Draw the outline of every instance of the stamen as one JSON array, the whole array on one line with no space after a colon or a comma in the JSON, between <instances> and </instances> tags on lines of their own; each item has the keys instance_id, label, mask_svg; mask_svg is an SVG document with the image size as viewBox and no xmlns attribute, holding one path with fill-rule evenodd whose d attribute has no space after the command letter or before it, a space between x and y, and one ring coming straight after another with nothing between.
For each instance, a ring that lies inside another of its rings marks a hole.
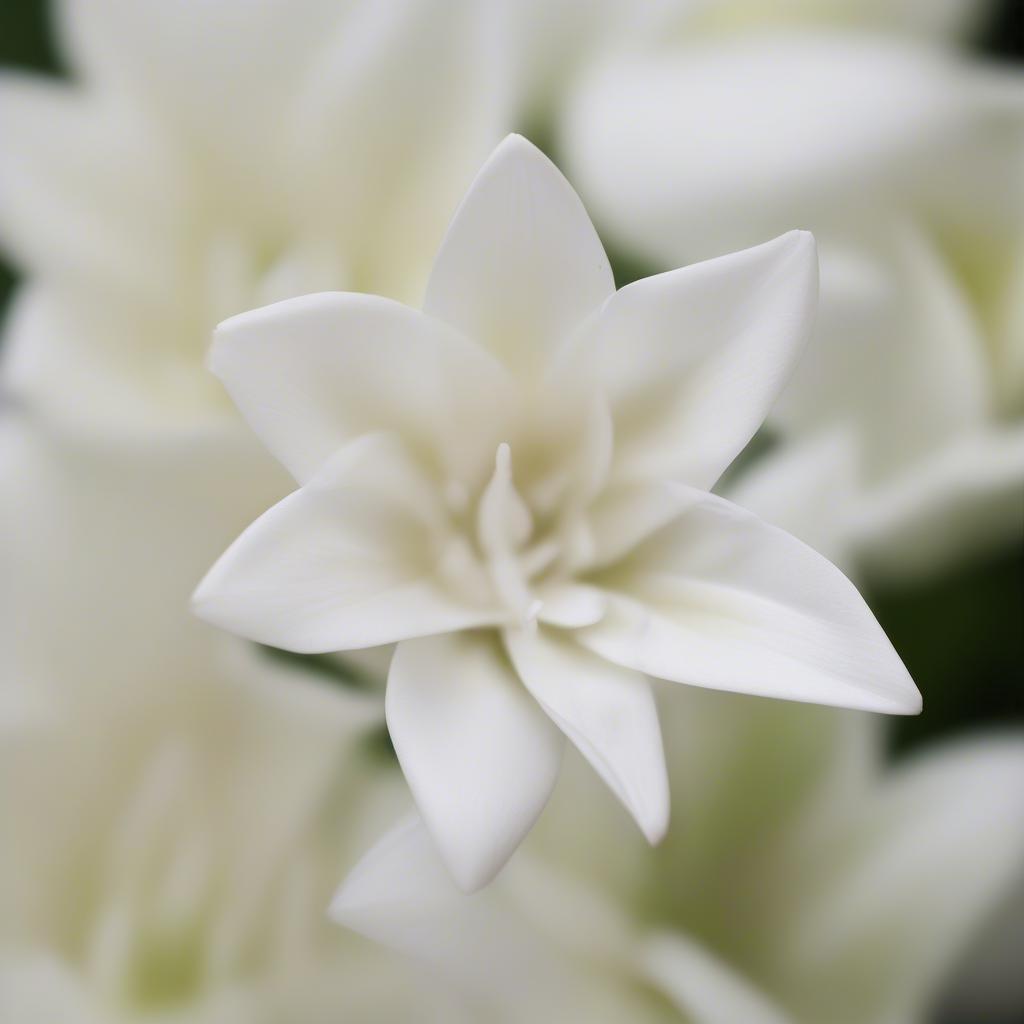
<instances>
[{"instance_id":1,"label":"stamen","mask_svg":"<svg viewBox=\"0 0 1024 1024\"><path fill-rule=\"evenodd\" d=\"M512 479L511 452L508 443L502 443L497 449L494 473L481 498L478 513L478 537L481 548L489 555L494 556L512 551L528 539L532 531L532 517L528 508L516 490Z\"/></svg>"}]
</instances>

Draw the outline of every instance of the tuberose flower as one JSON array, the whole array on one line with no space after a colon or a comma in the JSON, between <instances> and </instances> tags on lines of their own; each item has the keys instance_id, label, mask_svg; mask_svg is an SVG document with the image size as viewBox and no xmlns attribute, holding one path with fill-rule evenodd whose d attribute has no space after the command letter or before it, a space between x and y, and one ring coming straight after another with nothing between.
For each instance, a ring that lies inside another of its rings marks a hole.
<instances>
[{"instance_id":1,"label":"tuberose flower","mask_svg":"<svg viewBox=\"0 0 1024 1024\"><path fill-rule=\"evenodd\" d=\"M760 424L803 347L816 305L816 257L812 236L796 231L752 249L638 282L616 293L605 252L577 196L550 162L521 137L511 136L492 154L456 214L434 265L422 312L379 297L331 292L290 300L232 318L217 329L210 362L249 423L301 486L258 520L219 559L195 593L195 608L208 621L265 644L303 652L334 651L398 642L387 682L386 711L391 737L415 799L449 869L466 890L486 884L514 850L548 799L568 735L655 843L668 827L668 792L658 719L648 675L700 686L897 713L917 712L921 697L853 585L821 555L708 491Z\"/></svg>"}]
</instances>

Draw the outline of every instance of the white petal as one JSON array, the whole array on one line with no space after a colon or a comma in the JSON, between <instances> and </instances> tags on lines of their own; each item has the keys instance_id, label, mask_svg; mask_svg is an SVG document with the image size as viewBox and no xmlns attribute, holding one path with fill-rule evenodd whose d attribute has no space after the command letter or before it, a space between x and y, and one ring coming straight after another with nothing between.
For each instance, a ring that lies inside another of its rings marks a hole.
<instances>
[{"instance_id":1,"label":"white petal","mask_svg":"<svg viewBox=\"0 0 1024 1024\"><path fill-rule=\"evenodd\" d=\"M567 629L572 629L594 624L600 620L605 611L606 601L604 594L597 589L573 584L560 584L541 592L541 607L538 613L538 620L547 624Z\"/></svg>"},{"instance_id":2,"label":"white petal","mask_svg":"<svg viewBox=\"0 0 1024 1024\"><path fill-rule=\"evenodd\" d=\"M547 979L553 952L537 931L528 927L520 918L520 908L506 905L499 883L471 897L457 888L421 818L414 814L396 824L358 861L337 892L329 910L334 921L390 948L401 951L444 972L454 981L491 997L497 992L515 999L515 985Z\"/></svg>"},{"instance_id":3,"label":"white petal","mask_svg":"<svg viewBox=\"0 0 1024 1024\"><path fill-rule=\"evenodd\" d=\"M712 688L890 713L917 713L921 698L901 661L855 588L830 562L794 538L720 498L679 487L680 516L632 552L623 562L596 575L592 581L615 592L603 621L576 634L580 641L610 660L657 677Z\"/></svg>"},{"instance_id":4,"label":"white petal","mask_svg":"<svg viewBox=\"0 0 1024 1024\"><path fill-rule=\"evenodd\" d=\"M953 145L971 109L968 71L940 51L853 33L775 32L728 34L658 54L643 54L600 64L581 83L568 106L561 143L574 179L600 222L642 251L670 262L721 252L792 225L819 226L820 218L841 210L858 218L871 201L864 197L898 187L920 169L926 181L936 155Z\"/></svg>"},{"instance_id":5,"label":"white petal","mask_svg":"<svg viewBox=\"0 0 1024 1024\"><path fill-rule=\"evenodd\" d=\"M741 975L681 934L667 932L656 935L645 942L640 953L641 968L654 984L666 994L692 1024L788 1024L791 1019L749 984Z\"/></svg>"},{"instance_id":6,"label":"white petal","mask_svg":"<svg viewBox=\"0 0 1024 1024\"><path fill-rule=\"evenodd\" d=\"M1024 513L1024 426L1009 426L972 433L937 451L897 476L864 493L850 511L849 534L860 558L874 577L895 580L922 579L970 557L983 555L1020 537Z\"/></svg>"},{"instance_id":7,"label":"white petal","mask_svg":"<svg viewBox=\"0 0 1024 1024\"><path fill-rule=\"evenodd\" d=\"M589 551L584 551L578 563L580 570L595 570L617 562L644 540L664 527L679 515L680 503L677 492L661 483L637 482L615 484L599 496L587 513L586 526L590 540Z\"/></svg>"},{"instance_id":8,"label":"white petal","mask_svg":"<svg viewBox=\"0 0 1024 1024\"><path fill-rule=\"evenodd\" d=\"M533 629L505 631L506 644L519 677L548 714L578 748L630 812L651 844L659 842L667 829L669 813L668 784L657 711L648 680L639 673L609 663L555 632Z\"/></svg>"},{"instance_id":9,"label":"white petal","mask_svg":"<svg viewBox=\"0 0 1024 1024\"><path fill-rule=\"evenodd\" d=\"M493 622L493 612L456 603L433 581L430 561L432 517L438 509L429 485L393 436L368 434L341 450L310 483L279 502L246 530L211 569L194 594L194 609L205 620L258 642L299 652L323 652L375 646L410 637Z\"/></svg>"},{"instance_id":10,"label":"white petal","mask_svg":"<svg viewBox=\"0 0 1024 1024\"><path fill-rule=\"evenodd\" d=\"M289 125L295 135L295 205L330 238L343 240L351 253L358 288L420 305L432 263L453 213L477 171L510 124L508 76L504 69L509 43L498 22L496 5L469 0L399 0L390 3L354 3L336 33L321 46L307 73L299 102Z\"/></svg>"},{"instance_id":11,"label":"white petal","mask_svg":"<svg viewBox=\"0 0 1024 1024\"><path fill-rule=\"evenodd\" d=\"M789 961L799 966L801 986L810 978L820 978L828 993L818 990L818 1010L828 1013L826 1003L837 996L835 981L850 977L850 965L869 961L873 966L872 985L849 984L841 993L848 1020L914 1019L961 958L983 924L1018 883L1024 856L1024 737L1019 734L993 735L930 750L897 769L878 795L834 837L836 858L818 853L810 870L816 897L805 905L791 937L781 946Z\"/></svg>"},{"instance_id":12,"label":"white petal","mask_svg":"<svg viewBox=\"0 0 1024 1024\"><path fill-rule=\"evenodd\" d=\"M985 339L963 288L933 238L916 223L892 216L885 225L860 231L855 239L836 244L830 237L821 242L821 299L814 340L773 412L772 422L789 434L804 433L847 421L857 428L864 473L874 479L899 471L952 436L975 427L987 417L991 399L990 369L986 364Z\"/></svg>"},{"instance_id":13,"label":"white petal","mask_svg":"<svg viewBox=\"0 0 1024 1024\"><path fill-rule=\"evenodd\" d=\"M394 748L419 808L451 873L462 888L471 892L490 881L515 850L545 805L558 773L562 748L561 736L520 683L498 647L496 637L463 633L400 643L393 660L387 688L386 715Z\"/></svg>"},{"instance_id":14,"label":"white petal","mask_svg":"<svg viewBox=\"0 0 1024 1024\"><path fill-rule=\"evenodd\" d=\"M760 426L802 352L810 333L817 296L817 263L814 239L806 232L795 231L757 247L633 283L611 298L593 322L559 353L557 377L588 380L608 395L615 425L616 471L624 477L668 476L704 489L710 488Z\"/></svg>"},{"instance_id":15,"label":"white petal","mask_svg":"<svg viewBox=\"0 0 1024 1024\"><path fill-rule=\"evenodd\" d=\"M12 397L23 400L49 423L77 441L87 437L117 449L141 451L146 444L195 448L229 441L238 448L252 450L248 458L266 468L255 470L279 481L274 497L287 492L290 479L245 427L224 400L223 390L184 341L190 332L180 318L162 316L155 308L140 309L118 291L78 291L47 275L19 288L9 308L5 325L3 364L4 383ZM140 330L146 334L147 345L139 345Z\"/></svg>"},{"instance_id":16,"label":"white petal","mask_svg":"<svg viewBox=\"0 0 1024 1024\"><path fill-rule=\"evenodd\" d=\"M297 91L323 42L345 19L347 5L324 0L303 0L300 17L289 0L224 0L215 4L192 0L167 5L157 0L73 0L62 5L62 33L70 44L71 56L89 82L107 91L129 95L145 109L149 118L167 124L199 157L204 185L215 189L220 213L233 204L265 197L280 181L281 167L293 156L283 139Z\"/></svg>"},{"instance_id":17,"label":"white petal","mask_svg":"<svg viewBox=\"0 0 1024 1024\"><path fill-rule=\"evenodd\" d=\"M442 469L464 478L489 464L500 441L507 389L504 371L487 354L439 322L390 300L353 293L320 293L282 302L231 318L218 327L209 362L246 418L273 454L301 481L309 479L338 448L359 434L376 429L395 430L438 453Z\"/></svg>"},{"instance_id":18,"label":"white petal","mask_svg":"<svg viewBox=\"0 0 1024 1024\"><path fill-rule=\"evenodd\" d=\"M851 430L836 429L808 439L786 444L757 461L723 488L722 495L760 518L792 534L844 569L852 560L849 539L849 513L857 487L858 473L857 445Z\"/></svg>"},{"instance_id":19,"label":"white petal","mask_svg":"<svg viewBox=\"0 0 1024 1024\"><path fill-rule=\"evenodd\" d=\"M536 374L556 345L565 338L614 291L614 281L603 247L579 198L554 165L527 140L515 135L507 137L483 167L455 216L434 265L424 303L425 311L450 323L487 346L521 374Z\"/></svg>"},{"instance_id":20,"label":"white petal","mask_svg":"<svg viewBox=\"0 0 1024 1024\"><path fill-rule=\"evenodd\" d=\"M184 234L182 206L184 179L174 155L154 133L153 125L112 100L86 96L63 85L22 75L9 75L0 80L0 135L4 139L0 171L0 223L5 247L24 268L53 275L79 287L98 281L123 287L134 302L141 294L156 300L174 274Z\"/></svg>"},{"instance_id":21,"label":"white petal","mask_svg":"<svg viewBox=\"0 0 1024 1024\"><path fill-rule=\"evenodd\" d=\"M95 438L41 427L38 419L7 408L0 434L0 600L4 607L0 644L3 655L26 664L33 679L50 679L66 694L70 689L122 708L128 695L143 702L183 680L205 678L215 648L229 641L188 614L188 597L204 570L251 519L254 508L263 508L287 492L287 477L245 437L196 431L171 443L154 444L151 437L113 433L97 443ZM61 642L54 643L54 624L60 622Z\"/></svg>"}]
</instances>

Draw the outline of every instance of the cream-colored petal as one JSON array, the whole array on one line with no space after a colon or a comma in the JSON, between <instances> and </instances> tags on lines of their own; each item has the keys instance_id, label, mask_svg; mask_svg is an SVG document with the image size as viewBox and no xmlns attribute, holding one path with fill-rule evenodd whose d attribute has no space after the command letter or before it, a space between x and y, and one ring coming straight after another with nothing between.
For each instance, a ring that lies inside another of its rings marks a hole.
<instances>
[{"instance_id":1,"label":"cream-colored petal","mask_svg":"<svg viewBox=\"0 0 1024 1024\"><path fill-rule=\"evenodd\" d=\"M508 860L543 809L557 777L563 746L561 735L525 689L501 651L495 635L461 633L403 642L396 650L388 680L386 710L388 725L395 750L419 809L449 871L462 889L472 892L489 882Z\"/></svg>"},{"instance_id":2,"label":"cream-colored petal","mask_svg":"<svg viewBox=\"0 0 1024 1024\"><path fill-rule=\"evenodd\" d=\"M521 376L537 378L554 349L615 291L611 271L599 238L579 198L555 166L538 149L518 135L505 139L481 170L454 217L435 262L424 303L426 312L450 323L483 344Z\"/></svg>"}]
</instances>

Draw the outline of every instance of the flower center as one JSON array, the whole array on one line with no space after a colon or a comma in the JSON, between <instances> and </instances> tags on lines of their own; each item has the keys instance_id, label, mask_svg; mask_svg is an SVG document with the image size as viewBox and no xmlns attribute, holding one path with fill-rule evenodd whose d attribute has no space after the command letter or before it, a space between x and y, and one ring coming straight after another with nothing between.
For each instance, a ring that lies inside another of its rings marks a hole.
<instances>
[{"instance_id":1,"label":"flower center","mask_svg":"<svg viewBox=\"0 0 1024 1024\"><path fill-rule=\"evenodd\" d=\"M479 497L473 516L467 489L459 483L448 483L444 494L449 508L462 522L463 528L449 536L445 543L440 562L440 574L452 588L477 602L490 603L495 601L507 610L514 621L521 623L535 622L543 603L537 592L538 584L546 583L563 571L564 542L554 529L541 529L537 518L517 488L513 477L511 447L503 442L497 449L494 471Z\"/></svg>"}]
</instances>

